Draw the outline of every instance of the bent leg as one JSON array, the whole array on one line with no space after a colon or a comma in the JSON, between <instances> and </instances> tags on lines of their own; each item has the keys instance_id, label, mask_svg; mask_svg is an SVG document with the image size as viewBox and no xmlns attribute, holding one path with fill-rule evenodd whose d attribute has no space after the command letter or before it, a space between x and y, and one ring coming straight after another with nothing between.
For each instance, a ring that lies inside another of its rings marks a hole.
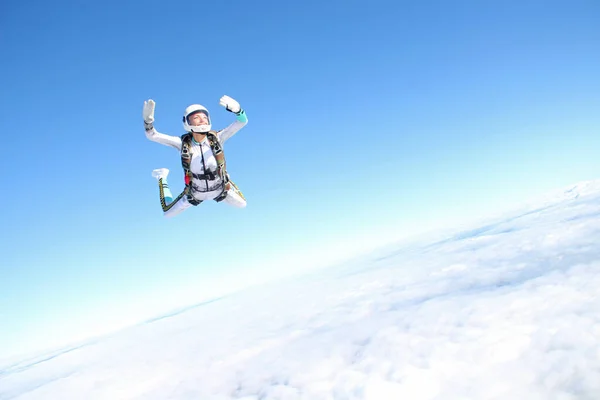
<instances>
[{"instance_id":1,"label":"bent leg","mask_svg":"<svg viewBox=\"0 0 600 400\"><path fill-rule=\"evenodd\" d=\"M158 180L160 203L165 217L172 217L182 212L193 204L188 203L187 197L183 192L176 198L174 200L167 182L167 177L169 173L169 170L165 168L160 169L156 169L152 171L152 176Z\"/></svg>"},{"instance_id":2,"label":"bent leg","mask_svg":"<svg viewBox=\"0 0 600 400\"><path fill-rule=\"evenodd\" d=\"M168 209L164 211L164 216L168 218L173 217L179 214L184 211L188 208L192 206L187 200L187 196L183 195L183 196L178 197L174 203L169 204Z\"/></svg>"},{"instance_id":3,"label":"bent leg","mask_svg":"<svg viewBox=\"0 0 600 400\"><path fill-rule=\"evenodd\" d=\"M227 192L227 195L224 200L228 204L237 208L245 208L247 204L246 200L242 193L239 189L234 183L230 181L230 187Z\"/></svg>"},{"instance_id":4,"label":"bent leg","mask_svg":"<svg viewBox=\"0 0 600 400\"><path fill-rule=\"evenodd\" d=\"M157 179L159 185L160 195L161 204L167 204L173 201L173 197L171 192L167 181L167 177L169 173L169 170L165 168L159 168L161 169L156 169L152 171L152 176Z\"/></svg>"}]
</instances>

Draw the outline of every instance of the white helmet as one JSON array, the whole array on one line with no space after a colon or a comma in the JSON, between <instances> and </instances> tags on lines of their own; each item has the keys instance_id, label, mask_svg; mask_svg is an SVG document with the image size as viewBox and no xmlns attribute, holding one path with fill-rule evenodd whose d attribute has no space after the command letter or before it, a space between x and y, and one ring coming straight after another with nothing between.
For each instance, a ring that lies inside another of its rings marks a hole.
<instances>
[{"instance_id":1,"label":"white helmet","mask_svg":"<svg viewBox=\"0 0 600 400\"><path fill-rule=\"evenodd\" d=\"M211 125L210 116L208 110L203 106L198 104L194 104L187 107L184 112L183 121L183 125L186 132L206 133L211 130ZM201 112L205 114L208 120L208 124L204 125L194 126L195 125L190 125L189 121L189 117L193 114L198 113L196 112Z\"/></svg>"}]
</instances>

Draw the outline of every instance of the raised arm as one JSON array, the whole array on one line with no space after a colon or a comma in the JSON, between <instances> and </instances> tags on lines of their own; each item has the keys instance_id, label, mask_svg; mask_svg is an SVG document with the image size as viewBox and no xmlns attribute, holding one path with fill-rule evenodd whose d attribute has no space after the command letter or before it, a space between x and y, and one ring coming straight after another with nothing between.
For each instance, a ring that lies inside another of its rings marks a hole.
<instances>
[{"instance_id":1,"label":"raised arm","mask_svg":"<svg viewBox=\"0 0 600 400\"><path fill-rule=\"evenodd\" d=\"M217 133L220 142L223 143L231 137L247 124L248 120L245 112L237 101L228 96L223 96L220 100L220 104L228 110L236 115L236 121L231 124L227 127Z\"/></svg>"},{"instance_id":2,"label":"raised arm","mask_svg":"<svg viewBox=\"0 0 600 400\"><path fill-rule=\"evenodd\" d=\"M146 137L150 140L164 145L172 147L181 152L182 142L180 137L167 135L159 132L155 129L153 125L154 121L154 114L155 102L151 99L144 102L143 114L145 130Z\"/></svg>"}]
</instances>

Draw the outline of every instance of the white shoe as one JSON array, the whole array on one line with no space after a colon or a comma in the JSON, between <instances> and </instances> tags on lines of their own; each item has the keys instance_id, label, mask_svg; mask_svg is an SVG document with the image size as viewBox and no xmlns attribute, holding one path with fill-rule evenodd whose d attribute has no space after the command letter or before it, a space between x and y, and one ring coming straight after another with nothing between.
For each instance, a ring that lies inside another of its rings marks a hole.
<instances>
[{"instance_id":1,"label":"white shoe","mask_svg":"<svg viewBox=\"0 0 600 400\"><path fill-rule=\"evenodd\" d=\"M158 180L162 178L165 181L169 173L169 169L165 168L159 168L161 169L156 169L152 171L152 176Z\"/></svg>"}]
</instances>

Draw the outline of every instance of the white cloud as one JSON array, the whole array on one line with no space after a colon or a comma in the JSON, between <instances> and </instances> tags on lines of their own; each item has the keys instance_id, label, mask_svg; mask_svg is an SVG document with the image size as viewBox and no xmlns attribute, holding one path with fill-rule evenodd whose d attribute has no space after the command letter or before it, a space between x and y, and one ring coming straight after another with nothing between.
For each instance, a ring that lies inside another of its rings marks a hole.
<instances>
[{"instance_id":1,"label":"white cloud","mask_svg":"<svg viewBox=\"0 0 600 400\"><path fill-rule=\"evenodd\" d=\"M600 194L597 183L587 183L512 215L487 221L485 225L434 241L381 251L366 258L284 282L258 286L169 317L138 326L38 363L31 360L0 370L0 398L21 399L167 399L402 399L597 399L600 390Z\"/></svg>"}]
</instances>

